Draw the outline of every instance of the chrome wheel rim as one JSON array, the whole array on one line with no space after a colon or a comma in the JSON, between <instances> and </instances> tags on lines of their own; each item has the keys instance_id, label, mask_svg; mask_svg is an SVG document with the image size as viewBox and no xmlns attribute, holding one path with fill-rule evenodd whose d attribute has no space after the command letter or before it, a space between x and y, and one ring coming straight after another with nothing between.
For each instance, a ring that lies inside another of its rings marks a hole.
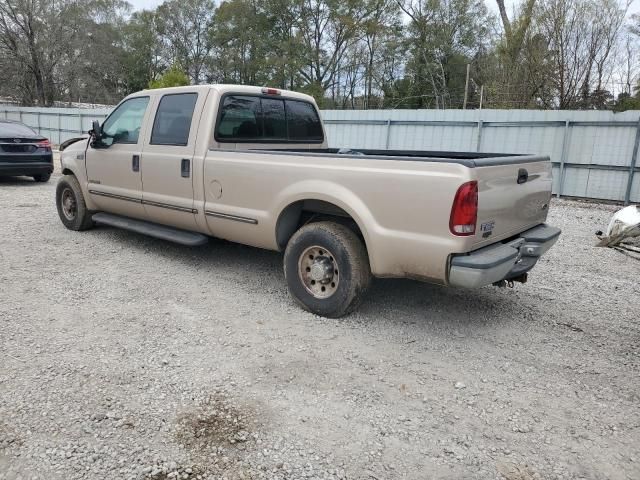
<instances>
[{"instance_id":1,"label":"chrome wheel rim","mask_svg":"<svg viewBox=\"0 0 640 480\"><path fill-rule=\"evenodd\" d=\"M67 220L73 221L75 219L77 211L77 206L75 196L70 188L65 188L62 193L61 198L61 205L63 214Z\"/></svg>"},{"instance_id":2,"label":"chrome wheel rim","mask_svg":"<svg viewBox=\"0 0 640 480\"><path fill-rule=\"evenodd\" d=\"M340 279L340 273L334 256L328 249L318 246L312 246L303 251L299 258L298 265L298 271L300 280L306 289L314 298L321 299L325 299L331 297L337 290Z\"/></svg>"}]
</instances>

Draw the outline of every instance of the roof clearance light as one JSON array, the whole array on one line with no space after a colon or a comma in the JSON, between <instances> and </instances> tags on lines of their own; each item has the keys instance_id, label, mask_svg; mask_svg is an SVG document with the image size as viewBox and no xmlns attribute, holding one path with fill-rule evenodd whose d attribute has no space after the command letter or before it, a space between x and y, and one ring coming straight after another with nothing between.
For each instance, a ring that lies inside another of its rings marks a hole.
<instances>
[{"instance_id":1,"label":"roof clearance light","mask_svg":"<svg viewBox=\"0 0 640 480\"><path fill-rule=\"evenodd\" d=\"M262 93L266 95L280 95L281 93L281 91L277 89L271 88L262 88Z\"/></svg>"}]
</instances>

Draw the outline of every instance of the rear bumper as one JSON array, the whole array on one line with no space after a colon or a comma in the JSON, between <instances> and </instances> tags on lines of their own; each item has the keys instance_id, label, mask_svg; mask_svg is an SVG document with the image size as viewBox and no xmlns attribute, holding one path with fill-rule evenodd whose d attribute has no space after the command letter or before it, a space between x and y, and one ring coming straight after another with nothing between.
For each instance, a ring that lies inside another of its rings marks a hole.
<instances>
[{"instance_id":1,"label":"rear bumper","mask_svg":"<svg viewBox=\"0 0 640 480\"><path fill-rule=\"evenodd\" d=\"M540 257L550 249L558 239L561 232L560 229L545 224L541 224L520 234L517 238L505 243L491 245L467 254L453 255L450 259L449 277L448 281L449 285L470 288L475 288L518 277L532 269Z\"/></svg>"},{"instance_id":2,"label":"rear bumper","mask_svg":"<svg viewBox=\"0 0 640 480\"><path fill-rule=\"evenodd\" d=\"M52 173L54 169L52 162L4 162L0 161L0 175L16 176L19 175L34 175L46 173Z\"/></svg>"}]
</instances>

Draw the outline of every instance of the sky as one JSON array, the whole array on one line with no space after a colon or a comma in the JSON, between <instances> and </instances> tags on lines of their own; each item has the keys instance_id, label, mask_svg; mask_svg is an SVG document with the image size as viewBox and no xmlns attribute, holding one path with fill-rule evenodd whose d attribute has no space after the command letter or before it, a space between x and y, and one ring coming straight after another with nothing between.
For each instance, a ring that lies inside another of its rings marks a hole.
<instances>
[{"instance_id":1,"label":"sky","mask_svg":"<svg viewBox=\"0 0 640 480\"><path fill-rule=\"evenodd\" d=\"M156 7L164 1L162 0L128 0L133 6L135 10L148 9L152 9ZM640 0L633 0L629 10L629 14L636 13L640 13ZM489 8L493 11L497 13L497 8L495 0L485 0L485 2ZM506 0L505 4L506 3L508 11L511 11L512 5L519 2L516 0Z\"/></svg>"}]
</instances>

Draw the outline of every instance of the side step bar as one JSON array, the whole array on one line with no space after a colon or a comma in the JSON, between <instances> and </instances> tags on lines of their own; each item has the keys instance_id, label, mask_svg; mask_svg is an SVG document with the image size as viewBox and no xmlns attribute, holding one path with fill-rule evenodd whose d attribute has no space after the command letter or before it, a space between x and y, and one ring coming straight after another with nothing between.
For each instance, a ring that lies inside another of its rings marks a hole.
<instances>
[{"instance_id":1,"label":"side step bar","mask_svg":"<svg viewBox=\"0 0 640 480\"><path fill-rule=\"evenodd\" d=\"M99 224L120 228L151 236L160 239L188 246L199 246L208 243L208 237L202 234L178 229L150 222L135 219L123 216L101 212L92 215L93 221Z\"/></svg>"}]
</instances>

